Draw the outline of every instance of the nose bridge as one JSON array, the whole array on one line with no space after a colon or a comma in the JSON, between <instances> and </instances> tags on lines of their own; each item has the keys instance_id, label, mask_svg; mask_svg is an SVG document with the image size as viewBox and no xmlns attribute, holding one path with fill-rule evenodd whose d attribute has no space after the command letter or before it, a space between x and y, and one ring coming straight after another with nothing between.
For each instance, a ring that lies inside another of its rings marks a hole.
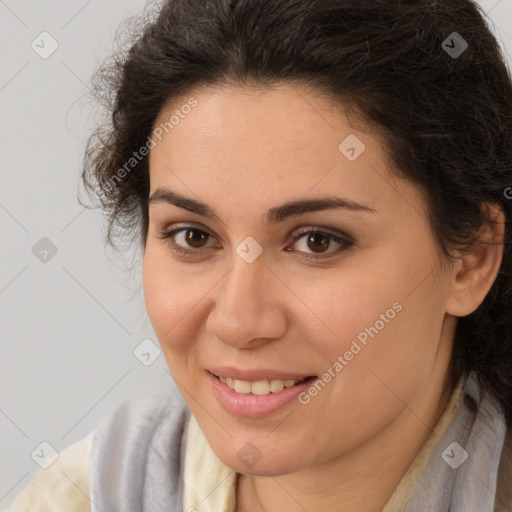
<instances>
[{"instance_id":1,"label":"nose bridge","mask_svg":"<svg viewBox=\"0 0 512 512\"><path fill-rule=\"evenodd\" d=\"M261 257L252 263L248 263L238 256L236 256L231 270L226 277L220 288L220 292L217 298L217 307L225 313L236 314L242 320L245 315L249 316L244 321L250 321L249 315L253 315L257 310L261 308L265 298L264 293L271 285L265 263Z\"/></svg>"},{"instance_id":2,"label":"nose bridge","mask_svg":"<svg viewBox=\"0 0 512 512\"><path fill-rule=\"evenodd\" d=\"M260 256L250 263L236 254L231 269L222 281L215 295L215 305L209 316L207 325L211 332L225 342L241 346L257 338L281 337L286 323L282 308L276 303L277 299L276 294L271 290L276 284L264 258Z\"/></svg>"}]
</instances>

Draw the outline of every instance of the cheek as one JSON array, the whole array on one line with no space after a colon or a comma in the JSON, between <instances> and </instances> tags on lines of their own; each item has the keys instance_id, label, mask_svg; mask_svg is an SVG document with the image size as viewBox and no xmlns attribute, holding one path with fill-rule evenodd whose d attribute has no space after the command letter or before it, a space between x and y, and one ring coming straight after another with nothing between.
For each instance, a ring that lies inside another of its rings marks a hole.
<instances>
[{"instance_id":1,"label":"cheek","mask_svg":"<svg viewBox=\"0 0 512 512\"><path fill-rule=\"evenodd\" d=\"M183 325L187 315L200 298L201 293L196 286L190 286L190 278L183 275L170 259L161 254L158 250L148 245L143 259L143 281L144 295L147 312L154 330L164 351L171 350L178 350L187 345L183 330Z\"/></svg>"},{"instance_id":2,"label":"cheek","mask_svg":"<svg viewBox=\"0 0 512 512\"><path fill-rule=\"evenodd\" d=\"M209 310L211 310L211 297L214 297L215 287L222 275L214 271L208 271L204 265L195 265L177 262L158 246L148 244L143 261L143 284L146 309L170 371L182 381L198 370L200 358L201 341L205 336L204 332Z\"/></svg>"},{"instance_id":3,"label":"cheek","mask_svg":"<svg viewBox=\"0 0 512 512\"><path fill-rule=\"evenodd\" d=\"M308 307L299 323L309 332L313 351L322 353L325 368L319 369L328 381L337 383L329 384L342 403L352 403L355 396L360 402L362 397L376 407L389 400L398 402L389 388L394 390L406 400L415 384L423 385L431 373L439 342L444 316L442 290L429 274L431 263L428 254L422 258L400 258L399 251L390 250L388 254L382 254L379 260L345 268L336 274L308 282L296 280L294 290Z\"/></svg>"},{"instance_id":4,"label":"cheek","mask_svg":"<svg viewBox=\"0 0 512 512\"><path fill-rule=\"evenodd\" d=\"M418 325L421 298L397 293L396 288L400 289L399 283L393 282L385 286L369 279L365 288L361 281L351 280L347 276L344 287L326 286L325 292L330 300L323 300L321 290L309 295L309 305L329 327L318 331L311 347L313 353L322 352L324 364L317 370L321 384L308 390L308 396L302 396L301 404L306 404L303 411L309 411L304 420L314 422L319 417L330 417L330 421L324 425L324 436L331 441L330 447L343 445L349 447L372 435L387 424L403 410L405 403L409 403L417 391L428 383L439 335L433 330L429 331ZM316 319L314 325L323 324Z\"/></svg>"},{"instance_id":5,"label":"cheek","mask_svg":"<svg viewBox=\"0 0 512 512\"><path fill-rule=\"evenodd\" d=\"M381 336L394 323L400 323L403 307L403 295L400 291L403 285L399 280L383 279L386 271L375 266L371 269L353 266L306 280L294 278L293 285L294 291L306 307L297 308L297 323L302 324L302 329L307 329L312 343L328 354L331 360L350 349L353 341L358 340L362 346L374 337Z\"/></svg>"}]
</instances>

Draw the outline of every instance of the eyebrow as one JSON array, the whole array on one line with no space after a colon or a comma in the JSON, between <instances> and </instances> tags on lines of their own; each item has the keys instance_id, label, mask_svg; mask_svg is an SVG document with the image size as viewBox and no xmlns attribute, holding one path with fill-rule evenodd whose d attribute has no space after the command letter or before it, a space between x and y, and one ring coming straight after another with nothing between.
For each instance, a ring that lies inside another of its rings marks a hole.
<instances>
[{"instance_id":1,"label":"eyebrow","mask_svg":"<svg viewBox=\"0 0 512 512\"><path fill-rule=\"evenodd\" d=\"M279 206L271 208L267 211L265 218L267 223L271 223L276 224L285 220L290 217L312 212L332 209L343 208L354 211L377 213L377 210L370 207L347 199L327 195L318 198L294 200L289 201ZM182 195L174 191L160 187L153 192L148 201L150 206L159 203L167 203L187 210L200 215L220 221L218 214L208 205L200 201Z\"/></svg>"}]
</instances>

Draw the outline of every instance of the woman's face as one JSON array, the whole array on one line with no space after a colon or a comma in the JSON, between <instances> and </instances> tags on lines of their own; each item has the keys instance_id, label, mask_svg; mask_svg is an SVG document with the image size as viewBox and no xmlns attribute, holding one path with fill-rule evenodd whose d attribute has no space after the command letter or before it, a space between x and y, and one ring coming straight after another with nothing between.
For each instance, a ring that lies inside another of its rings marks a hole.
<instances>
[{"instance_id":1,"label":"woman's face","mask_svg":"<svg viewBox=\"0 0 512 512\"><path fill-rule=\"evenodd\" d=\"M397 425L424 429L430 413L429 396L443 388L456 319L445 312L453 277L440 269L440 261L427 220L425 202L417 187L395 176L377 134L362 123L351 125L341 110L311 90L284 85L273 90L226 88L201 88L164 108L155 127L175 119L157 132L161 140L150 150L150 185L149 228L143 266L144 291L148 313L171 372L212 448L226 465L244 474L286 474L330 461ZM283 389L304 377L317 377ZM328 207L320 198L339 203ZM181 196L181 207L172 203ZM162 234L177 230L165 239Z\"/></svg>"}]
</instances>

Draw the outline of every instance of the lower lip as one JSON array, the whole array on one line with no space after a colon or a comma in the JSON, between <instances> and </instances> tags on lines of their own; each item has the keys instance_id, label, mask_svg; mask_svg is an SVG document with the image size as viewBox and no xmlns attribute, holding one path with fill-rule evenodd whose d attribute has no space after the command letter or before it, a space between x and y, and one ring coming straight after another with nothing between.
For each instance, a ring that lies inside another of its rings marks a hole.
<instances>
[{"instance_id":1,"label":"lower lip","mask_svg":"<svg viewBox=\"0 0 512 512\"><path fill-rule=\"evenodd\" d=\"M242 394L236 392L223 383L215 376L209 372L207 372L213 388L213 392L223 408L229 413L238 416L246 418L255 419L266 417L278 411L291 402L303 391L309 387L315 379L315 377L310 378L303 382L294 386L288 387L277 393L272 393L265 395Z\"/></svg>"}]
</instances>

